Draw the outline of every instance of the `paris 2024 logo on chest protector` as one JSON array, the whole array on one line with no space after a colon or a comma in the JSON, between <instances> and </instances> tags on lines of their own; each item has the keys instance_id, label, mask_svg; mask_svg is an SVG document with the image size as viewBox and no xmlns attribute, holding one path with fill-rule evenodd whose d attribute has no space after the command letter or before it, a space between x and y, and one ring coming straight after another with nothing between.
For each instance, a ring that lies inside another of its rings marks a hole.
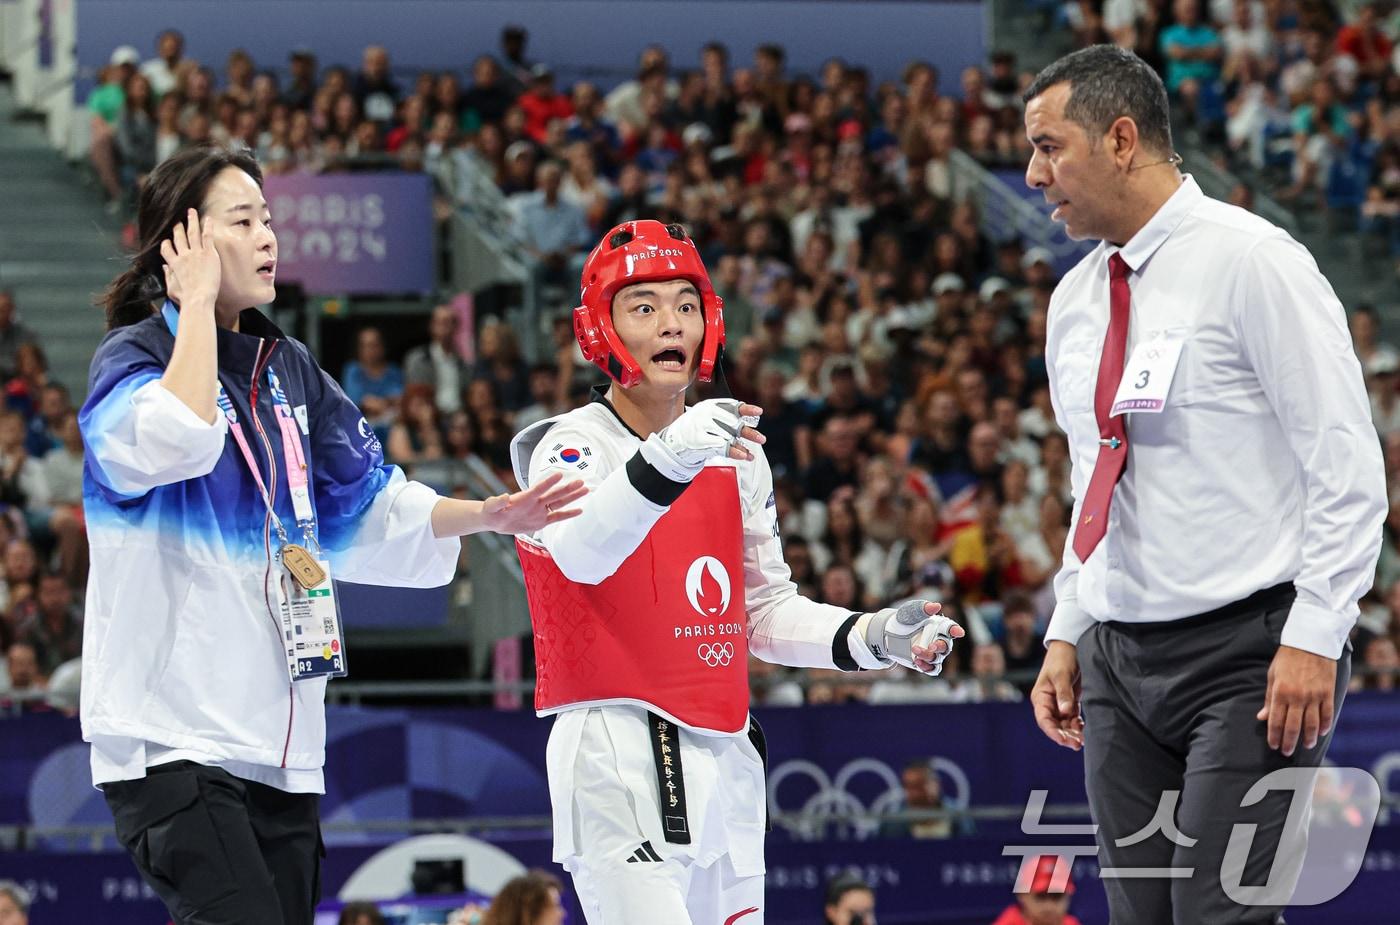
<instances>
[{"instance_id":1,"label":"paris 2024 logo on chest protector","mask_svg":"<svg viewBox=\"0 0 1400 925\"><path fill-rule=\"evenodd\" d=\"M685 584L686 597L692 609L702 617L718 617L727 612L731 598L732 586L727 570L719 560L710 556L701 556L692 563L687 572ZM727 666L734 659L735 649L731 642L702 643L697 646L697 657L711 667ZM739 630L737 626L726 625L698 628L696 635L728 634Z\"/></svg>"},{"instance_id":2,"label":"paris 2024 logo on chest protector","mask_svg":"<svg viewBox=\"0 0 1400 925\"><path fill-rule=\"evenodd\" d=\"M719 560L710 556L703 556L696 559L689 567L686 578L685 587L687 598L692 608L702 617L717 616L727 611L731 595L731 584L727 571Z\"/></svg>"}]
</instances>

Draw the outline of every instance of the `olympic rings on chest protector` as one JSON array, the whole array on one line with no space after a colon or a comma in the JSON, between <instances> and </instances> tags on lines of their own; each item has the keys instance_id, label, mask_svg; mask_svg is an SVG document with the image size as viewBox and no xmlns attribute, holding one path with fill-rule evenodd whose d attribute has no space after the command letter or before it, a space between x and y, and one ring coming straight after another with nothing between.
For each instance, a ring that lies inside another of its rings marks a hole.
<instances>
[{"instance_id":1,"label":"olympic rings on chest protector","mask_svg":"<svg viewBox=\"0 0 1400 925\"><path fill-rule=\"evenodd\" d=\"M697 648L697 656L710 667L720 667L729 665L734 657L734 649L732 644L727 642L717 644L701 643Z\"/></svg>"}]
</instances>

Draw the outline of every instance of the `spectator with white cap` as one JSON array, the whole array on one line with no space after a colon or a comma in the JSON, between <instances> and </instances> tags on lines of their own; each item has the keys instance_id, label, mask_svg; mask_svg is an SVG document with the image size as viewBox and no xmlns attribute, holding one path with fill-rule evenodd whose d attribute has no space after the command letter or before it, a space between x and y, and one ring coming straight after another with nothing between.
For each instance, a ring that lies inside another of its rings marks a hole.
<instances>
[{"instance_id":1,"label":"spectator with white cap","mask_svg":"<svg viewBox=\"0 0 1400 925\"><path fill-rule=\"evenodd\" d=\"M937 276L933 281L930 290L935 300L934 319L955 318L961 316L961 306L966 288L966 283L958 273L946 272Z\"/></svg>"},{"instance_id":2,"label":"spectator with white cap","mask_svg":"<svg viewBox=\"0 0 1400 925\"><path fill-rule=\"evenodd\" d=\"M985 303L992 304L999 308L1005 307L1005 303L996 302L998 296L1006 295L1008 302L1013 289L1009 282L1001 277L992 276L984 280L978 291L979 300Z\"/></svg>"},{"instance_id":3,"label":"spectator with white cap","mask_svg":"<svg viewBox=\"0 0 1400 925\"><path fill-rule=\"evenodd\" d=\"M515 206L518 195L533 192L535 179L537 150L533 143L522 139L511 143L504 153L504 167L500 183L501 191L509 198L511 206Z\"/></svg>"},{"instance_id":4,"label":"spectator with white cap","mask_svg":"<svg viewBox=\"0 0 1400 925\"><path fill-rule=\"evenodd\" d=\"M108 66L100 70L98 76L99 85L90 93L86 105L91 115L89 157L107 196L109 214L120 210L123 199L123 190L118 169L118 157L115 139L115 128L126 102L125 87L141 60L139 51L130 45L123 45L113 50Z\"/></svg>"},{"instance_id":5,"label":"spectator with white cap","mask_svg":"<svg viewBox=\"0 0 1400 925\"><path fill-rule=\"evenodd\" d=\"M1028 286L1051 285L1055 282L1056 270L1054 255L1045 247L1036 246L1027 250L1021 261L1021 270Z\"/></svg>"}]
</instances>

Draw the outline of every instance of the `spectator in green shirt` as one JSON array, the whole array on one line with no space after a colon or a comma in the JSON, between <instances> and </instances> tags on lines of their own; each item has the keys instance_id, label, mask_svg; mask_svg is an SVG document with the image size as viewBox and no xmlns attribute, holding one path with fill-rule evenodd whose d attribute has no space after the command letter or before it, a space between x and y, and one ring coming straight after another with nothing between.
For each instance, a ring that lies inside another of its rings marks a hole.
<instances>
[{"instance_id":1,"label":"spectator in green shirt","mask_svg":"<svg viewBox=\"0 0 1400 925\"><path fill-rule=\"evenodd\" d=\"M1165 84L1172 96L1179 99L1194 115L1201 85L1219 81L1223 51L1223 45L1217 32L1211 25L1200 21L1200 5L1198 0L1174 0L1173 9L1175 23L1162 31L1160 38L1160 48L1166 60Z\"/></svg>"},{"instance_id":2,"label":"spectator in green shirt","mask_svg":"<svg viewBox=\"0 0 1400 925\"><path fill-rule=\"evenodd\" d=\"M99 71L99 85L88 95L87 106L91 114L90 125L90 159L107 196L107 212L114 214L121 209L123 197L118 168L115 128L125 104L125 87L140 62L140 53L132 46L120 46L112 53L108 66Z\"/></svg>"}]
</instances>

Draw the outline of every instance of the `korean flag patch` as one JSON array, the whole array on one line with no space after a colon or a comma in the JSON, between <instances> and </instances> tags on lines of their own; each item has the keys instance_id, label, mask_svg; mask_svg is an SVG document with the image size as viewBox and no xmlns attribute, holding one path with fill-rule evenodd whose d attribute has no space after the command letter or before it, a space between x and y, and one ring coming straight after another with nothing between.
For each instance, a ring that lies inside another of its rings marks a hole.
<instances>
[{"instance_id":1,"label":"korean flag patch","mask_svg":"<svg viewBox=\"0 0 1400 925\"><path fill-rule=\"evenodd\" d=\"M592 454L590 448L583 444L572 444L556 443L551 449L548 461L551 466L568 466L580 470L586 469L590 464Z\"/></svg>"}]
</instances>

